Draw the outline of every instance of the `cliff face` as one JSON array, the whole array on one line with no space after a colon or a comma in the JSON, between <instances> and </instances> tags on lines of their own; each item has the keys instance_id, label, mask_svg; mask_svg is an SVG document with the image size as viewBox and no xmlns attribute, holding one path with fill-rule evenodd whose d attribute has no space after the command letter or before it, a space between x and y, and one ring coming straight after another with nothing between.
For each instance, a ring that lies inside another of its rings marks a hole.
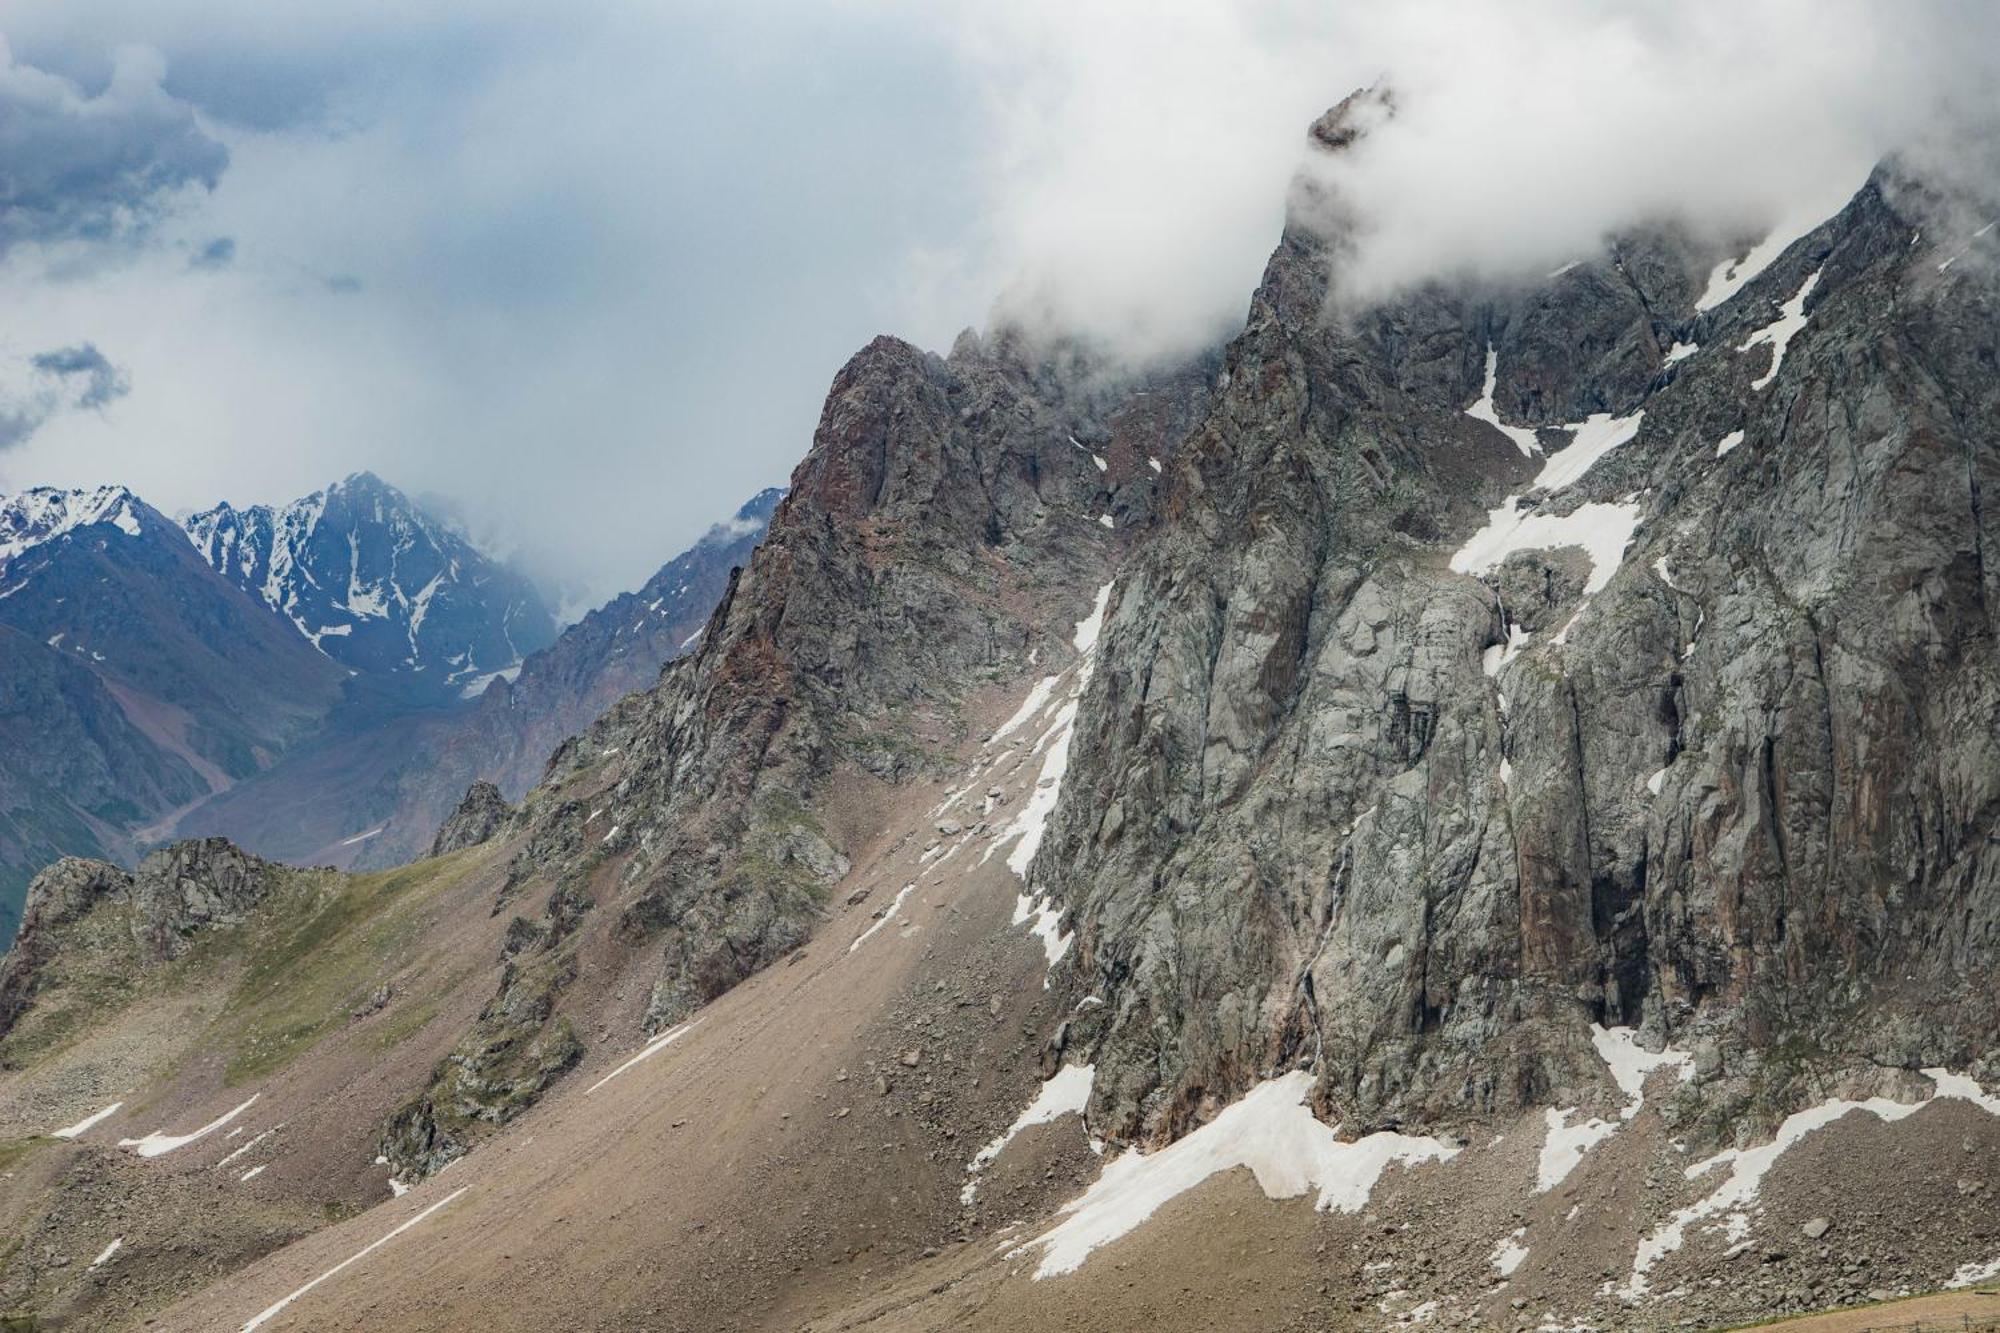
<instances>
[{"instance_id":1,"label":"cliff face","mask_svg":"<svg viewBox=\"0 0 2000 1333\"><path fill-rule=\"evenodd\" d=\"M1031 873L1078 933L1070 987L1102 998L1056 1037L1097 1069L1092 1125L1142 1138L1179 1132L1275 1069L1316 1057L1320 1109L1355 1128L1559 1103L1606 1082L1587 1025L1626 1023L1699 1055L1677 1113L1719 1125L1783 1113L1814 1087L1871 1085L1879 1069L1989 1061L1999 1025L2000 895L1989 833L2000 804L1987 482L1998 465L1993 266L1939 264L1966 236L1936 237L1921 189L1886 171L1734 296L1713 302L1701 274L1716 257L1668 231L1627 239L1528 292L1431 288L1356 318L1328 291L1340 243L1307 226L1309 190L1271 263L1214 405L1170 473L1159 528L1118 582L1058 813Z\"/></svg>"},{"instance_id":2,"label":"cliff face","mask_svg":"<svg viewBox=\"0 0 2000 1333\"><path fill-rule=\"evenodd\" d=\"M964 336L948 360L882 337L854 357L835 379L812 445L748 566L735 578L692 653L668 666L655 689L628 697L559 751L511 827L523 836L495 910L542 895L540 912L509 927L507 973L477 1025L420 1096L391 1120L382 1151L401 1172L425 1174L464 1151L481 1123L504 1122L575 1058L559 999L579 975L580 927L591 912L612 913L621 946L655 955L645 1026L661 1030L807 940L850 863L829 780L838 772L894 783L933 773L966 736L959 707L981 685L1014 678L1033 653L1068 654L1067 633L1136 530L1149 522L1157 475L1209 392L1207 367L1186 367L1137 384L1106 375L1073 350Z\"/></svg>"}]
</instances>

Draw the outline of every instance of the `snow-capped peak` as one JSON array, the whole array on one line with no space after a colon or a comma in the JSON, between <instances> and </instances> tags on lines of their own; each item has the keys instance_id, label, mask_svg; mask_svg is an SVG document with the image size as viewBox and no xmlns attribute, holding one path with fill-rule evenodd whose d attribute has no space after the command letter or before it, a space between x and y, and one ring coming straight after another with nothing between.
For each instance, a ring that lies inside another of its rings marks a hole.
<instances>
[{"instance_id":1,"label":"snow-capped peak","mask_svg":"<svg viewBox=\"0 0 2000 1333\"><path fill-rule=\"evenodd\" d=\"M0 574L4 574L12 562L25 552L72 531L97 524L109 524L128 536L138 536L142 529L137 515L138 501L124 486L107 485L89 489L32 488L11 497L0 498Z\"/></svg>"},{"instance_id":2,"label":"snow-capped peak","mask_svg":"<svg viewBox=\"0 0 2000 1333\"><path fill-rule=\"evenodd\" d=\"M529 581L482 553L452 526L433 517L396 488L364 471L283 506L216 507L187 518L185 531L209 564L285 617L322 652L355 669L388 674L426 674L440 690L511 667L553 638L553 623Z\"/></svg>"}]
</instances>

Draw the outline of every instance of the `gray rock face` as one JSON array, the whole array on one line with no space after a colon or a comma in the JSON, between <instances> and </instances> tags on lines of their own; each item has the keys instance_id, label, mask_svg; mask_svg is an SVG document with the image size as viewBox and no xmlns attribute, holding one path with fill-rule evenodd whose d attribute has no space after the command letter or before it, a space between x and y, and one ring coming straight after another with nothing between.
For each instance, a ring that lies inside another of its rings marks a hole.
<instances>
[{"instance_id":1,"label":"gray rock face","mask_svg":"<svg viewBox=\"0 0 2000 1333\"><path fill-rule=\"evenodd\" d=\"M1552 1104L1609 1087L1587 1025L1627 1023L1705 1055L1675 1114L1713 1130L1791 1109L1811 1086L1875 1084L1885 1068L1990 1061L2000 1023L2000 870L1986 837L2000 794L1988 480L2000 462L1993 267L1939 275L1919 191L1883 173L1725 305L1694 310L1711 255L1671 231L1632 237L1531 292L1430 288L1375 311L1324 318L1336 244L1295 220L1273 258L1212 408L1171 472L1162 518L1118 583L1060 804L1032 872L1079 933L1069 984L1107 998L1060 1035L1098 1062L1092 1128L1142 1138L1175 1134L1275 1069L1316 1061L1322 1110L1355 1129ZM1636 534L1599 589L1575 540L1534 542L1490 570L1455 573L1451 561L1508 493L1587 524L1629 503ZM1644 411L1635 435L1543 499L1530 491L1542 463L1468 415L1492 347L1499 420L1529 427ZM1778 365L1757 335L1815 272L1805 320ZM1703 349L1669 366L1675 341Z\"/></svg>"},{"instance_id":2,"label":"gray rock face","mask_svg":"<svg viewBox=\"0 0 2000 1333\"><path fill-rule=\"evenodd\" d=\"M439 829L429 853L434 858L487 841L499 831L513 814L513 810L493 783L482 780L472 783L459 805Z\"/></svg>"}]
</instances>

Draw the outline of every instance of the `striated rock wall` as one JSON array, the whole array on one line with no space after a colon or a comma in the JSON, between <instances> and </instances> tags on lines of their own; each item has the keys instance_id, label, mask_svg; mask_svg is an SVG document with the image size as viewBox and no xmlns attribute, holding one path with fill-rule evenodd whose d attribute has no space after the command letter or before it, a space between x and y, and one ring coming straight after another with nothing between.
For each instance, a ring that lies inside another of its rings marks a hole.
<instances>
[{"instance_id":1,"label":"striated rock wall","mask_svg":"<svg viewBox=\"0 0 2000 1333\"><path fill-rule=\"evenodd\" d=\"M1696 310L1712 255L1670 229L1627 238L1528 291L1434 286L1359 316L1340 308L1337 243L1310 224L1326 212L1306 187L1223 372L1223 388L1171 471L1158 525L1119 581L1059 807L1031 874L1078 933L1069 986L1101 998L1057 1038L1097 1063L1092 1128L1142 1138L1178 1134L1272 1071L1313 1060L1320 1110L1358 1130L1609 1096L1586 1026L1621 1022L1697 1051L1700 1071L1676 1111L1723 1132L1834 1086L1870 1087L1896 1069L1990 1060L1999 1023L2000 897L1989 837L2000 787L1985 482L1999 461L1993 270L1939 273L1920 190L1886 171L1726 304ZM1469 542L1508 497L1565 536L1476 569ZM1492 349L1491 409L1558 459L1574 424L1605 414L1578 442L1630 433L1586 469L1556 469L1466 410L1480 401ZM1769 329L1814 273L1801 326L1774 369ZM1633 536L1597 563L1577 543L1623 519Z\"/></svg>"}]
</instances>

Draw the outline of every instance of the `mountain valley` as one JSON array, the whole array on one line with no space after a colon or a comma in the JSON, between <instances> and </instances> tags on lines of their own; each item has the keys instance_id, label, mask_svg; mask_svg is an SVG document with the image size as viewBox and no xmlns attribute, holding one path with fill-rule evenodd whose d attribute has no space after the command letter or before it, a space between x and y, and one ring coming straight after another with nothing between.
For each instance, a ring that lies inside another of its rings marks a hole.
<instances>
[{"instance_id":1,"label":"mountain valley","mask_svg":"<svg viewBox=\"0 0 2000 1333\"><path fill-rule=\"evenodd\" d=\"M841 367L787 489L762 493L648 583L558 634L536 596L363 476L284 509L212 510L176 527L128 494L44 495L0 512L0 646L9 694L47 721L3 768L13 862L67 852L37 875L0 978L0 1312L34 1329L950 1329L1705 1328L1990 1284L2000 1270L2000 656L1984 496L2000 479L2000 270L1999 205L1894 158L1798 234L1717 239L1665 218L1544 275L1437 280L1379 301L1346 292L1347 217L1322 171L1397 112L1370 89L1314 121L1273 254L1226 344L1134 371L1077 341L995 323L940 354L878 336Z\"/></svg>"}]
</instances>

